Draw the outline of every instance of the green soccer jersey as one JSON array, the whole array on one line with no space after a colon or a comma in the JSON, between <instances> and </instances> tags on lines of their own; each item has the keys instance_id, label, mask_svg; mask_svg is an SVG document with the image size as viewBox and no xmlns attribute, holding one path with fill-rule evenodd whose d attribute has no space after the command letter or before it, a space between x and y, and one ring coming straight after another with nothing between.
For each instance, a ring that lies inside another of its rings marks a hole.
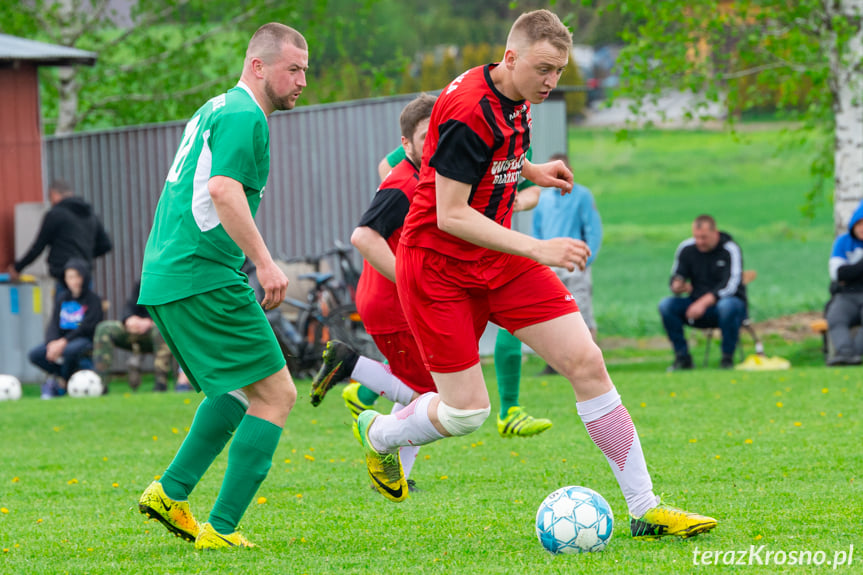
<instances>
[{"instance_id":1,"label":"green soccer jersey","mask_svg":"<svg viewBox=\"0 0 863 575\"><path fill-rule=\"evenodd\" d=\"M252 215L256 214L269 173L269 132L266 115L257 103L248 87L241 83L236 87L210 100L199 109L187 124L156 209L153 226L145 249L139 303L146 305L160 305L244 281L246 276L239 271L245 255L222 227L208 189L208 180L214 176L225 176L242 183Z\"/></svg>"}]
</instances>

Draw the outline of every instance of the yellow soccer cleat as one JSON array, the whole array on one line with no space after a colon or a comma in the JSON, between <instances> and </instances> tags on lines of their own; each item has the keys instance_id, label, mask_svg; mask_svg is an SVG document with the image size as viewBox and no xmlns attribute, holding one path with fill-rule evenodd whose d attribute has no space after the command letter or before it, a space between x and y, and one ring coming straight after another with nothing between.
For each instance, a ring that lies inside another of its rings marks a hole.
<instances>
[{"instance_id":1,"label":"yellow soccer cleat","mask_svg":"<svg viewBox=\"0 0 863 575\"><path fill-rule=\"evenodd\" d=\"M342 397L354 420L356 422L360 413L373 407L373 405L365 404L359 399L358 392L361 387L361 384L357 382L352 382L346 386L342 393Z\"/></svg>"},{"instance_id":2,"label":"yellow soccer cleat","mask_svg":"<svg viewBox=\"0 0 863 575\"><path fill-rule=\"evenodd\" d=\"M217 532L209 522L201 524L201 529L195 542L195 548L199 550L204 550L221 549L237 547L253 548L255 545L249 541L241 534L238 531L228 535L223 535Z\"/></svg>"},{"instance_id":3,"label":"yellow soccer cleat","mask_svg":"<svg viewBox=\"0 0 863 575\"><path fill-rule=\"evenodd\" d=\"M400 460L398 449L393 453L379 453L371 445L368 435L368 429L379 413L373 410L365 410L358 416L357 428L365 453L368 472L375 488L379 492L386 498L394 502L400 502L407 498L409 489Z\"/></svg>"},{"instance_id":4,"label":"yellow soccer cleat","mask_svg":"<svg viewBox=\"0 0 863 575\"><path fill-rule=\"evenodd\" d=\"M497 424L498 431L502 438L521 437L527 437L539 434L551 428L553 424L549 419L535 418L527 414L525 410L520 406L513 406L508 409L507 415L503 420L498 415Z\"/></svg>"},{"instance_id":5,"label":"yellow soccer cleat","mask_svg":"<svg viewBox=\"0 0 863 575\"><path fill-rule=\"evenodd\" d=\"M172 533L190 542L194 542L199 534L201 526L192 514L188 501L175 501L166 495L160 482L154 480L146 489L140 497L138 506L141 513L152 519L158 520Z\"/></svg>"},{"instance_id":6,"label":"yellow soccer cleat","mask_svg":"<svg viewBox=\"0 0 863 575\"><path fill-rule=\"evenodd\" d=\"M676 536L687 538L709 531L717 526L717 520L710 517L688 512L660 503L659 505L649 510L639 518L631 517L630 525L632 536L637 539L646 540L658 539L665 536Z\"/></svg>"}]
</instances>

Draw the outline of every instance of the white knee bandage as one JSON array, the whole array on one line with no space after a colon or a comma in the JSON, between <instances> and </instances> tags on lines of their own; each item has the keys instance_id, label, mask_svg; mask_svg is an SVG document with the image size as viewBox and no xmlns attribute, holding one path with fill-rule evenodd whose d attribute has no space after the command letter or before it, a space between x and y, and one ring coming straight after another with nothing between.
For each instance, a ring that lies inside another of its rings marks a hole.
<instances>
[{"instance_id":1,"label":"white knee bandage","mask_svg":"<svg viewBox=\"0 0 863 575\"><path fill-rule=\"evenodd\" d=\"M478 429L487 418L490 412L490 406L483 409L466 410L454 408L441 401L438 406L437 415L442 426L453 436L461 436L466 435Z\"/></svg>"}]
</instances>

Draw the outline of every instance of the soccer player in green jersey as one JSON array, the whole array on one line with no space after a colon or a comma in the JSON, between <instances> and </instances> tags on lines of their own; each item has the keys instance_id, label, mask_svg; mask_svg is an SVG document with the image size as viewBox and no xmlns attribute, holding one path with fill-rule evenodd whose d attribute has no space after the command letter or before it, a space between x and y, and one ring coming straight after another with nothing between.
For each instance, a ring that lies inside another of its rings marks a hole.
<instances>
[{"instance_id":1,"label":"soccer player in green jersey","mask_svg":"<svg viewBox=\"0 0 863 575\"><path fill-rule=\"evenodd\" d=\"M241 77L237 86L205 103L188 122L159 200L144 257L140 297L194 388L205 394L187 436L166 471L144 491L139 501L140 512L163 523L172 533L194 543L197 549L254 546L236 530L239 522L269 470L285 421L295 402L297 392L264 311L280 305L289 281L275 264L253 220L265 190L269 169L269 134L267 118L274 110L292 110L305 85L309 50L302 34L278 22L263 25L249 41ZM222 486L206 523L199 523L191 513L188 496L233 435ZM240 268L246 254L255 264L265 295L259 303Z\"/></svg>"}]
</instances>

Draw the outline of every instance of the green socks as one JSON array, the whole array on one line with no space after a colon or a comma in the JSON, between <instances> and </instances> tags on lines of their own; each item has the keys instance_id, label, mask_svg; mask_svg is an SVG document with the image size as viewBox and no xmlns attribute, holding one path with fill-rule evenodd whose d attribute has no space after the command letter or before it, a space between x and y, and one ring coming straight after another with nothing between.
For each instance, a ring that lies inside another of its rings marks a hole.
<instances>
[{"instance_id":1,"label":"green socks","mask_svg":"<svg viewBox=\"0 0 863 575\"><path fill-rule=\"evenodd\" d=\"M272 460L282 432L282 428L266 420L247 414L238 426L228 454L228 465L218 497L210 513L209 522L216 531L226 535L235 532L242 517L272 465Z\"/></svg>"},{"instance_id":2,"label":"green socks","mask_svg":"<svg viewBox=\"0 0 863 575\"><path fill-rule=\"evenodd\" d=\"M503 328L499 328L497 335L494 354L494 363L500 400L500 418L505 418L510 407L518 406L522 352L522 342Z\"/></svg>"},{"instance_id":3,"label":"green socks","mask_svg":"<svg viewBox=\"0 0 863 575\"><path fill-rule=\"evenodd\" d=\"M361 385L357 392L358 399L366 405L373 405L380 396L375 392L366 387Z\"/></svg>"},{"instance_id":4,"label":"green socks","mask_svg":"<svg viewBox=\"0 0 863 575\"><path fill-rule=\"evenodd\" d=\"M246 410L245 406L232 396L225 394L214 398L206 397L199 406L188 434L168 468L160 479L160 481L167 496L178 501L185 501L208 468L223 449L242 420Z\"/></svg>"}]
</instances>

